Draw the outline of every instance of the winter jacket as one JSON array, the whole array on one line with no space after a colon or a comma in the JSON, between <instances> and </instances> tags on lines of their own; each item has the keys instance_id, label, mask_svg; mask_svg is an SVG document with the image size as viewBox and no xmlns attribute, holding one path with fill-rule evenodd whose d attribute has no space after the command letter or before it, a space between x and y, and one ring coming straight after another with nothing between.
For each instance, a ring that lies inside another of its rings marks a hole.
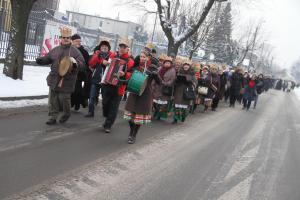
<instances>
[{"instance_id":1,"label":"winter jacket","mask_svg":"<svg viewBox=\"0 0 300 200\"><path fill-rule=\"evenodd\" d=\"M241 74L236 72L235 72L233 73L232 74L230 80L230 94L235 95L240 95L241 88L243 87L243 78Z\"/></svg>"},{"instance_id":2,"label":"winter jacket","mask_svg":"<svg viewBox=\"0 0 300 200\"><path fill-rule=\"evenodd\" d=\"M102 74L103 74L106 68L106 66L102 64L104 60L109 60L109 58L113 58L114 56L112 52L110 51L106 53L101 53L100 50L99 50L94 53L89 62L89 66L93 69L94 69L91 79L91 83L96 84L100 84L102 78Z\"/></svg>"},{"instance_id":3,"label":"winter jacket","mask_svg":"<svg viewBox=\"0 0 300 200\"><path fill-rule=\"evenodd\" d=\"M81 53L84 59L85 63L85 67L80 69L77 76L78 81L87 81L88 77L89 67L88 68L89 64L89 53L85 50L83 46L80 46L78 49Z\"/></svg>"},{"instance_id":4,"label":"winter jacket","mask_svg":"<svg viewBox=\"0 0 300 200\"><path fill-rule=\"evenodd\" d=\"M176 78L176 71L174 67L173 67L166 72L162 78L159 74L160 70L162 70L162 68L161 66L158 70L158 78L160 79L160 83L159 83L156 81L154 81L152 82L153 94L154 99L159 100L167 101L171 100L171 97L169 96L164 95L162 92L163 87L166 86L172 87L174 86L174 82Z\"/></svg>"},{"instance_id":5,"label":"winter jacket","mask_svg":"<svg viewBox=\"0 0 300 200\"><path fill-rule=\"evenodd\" d=\"M46 56L37 58L36 63L40 65L47 65L51 64L51 69L49 74L47 77L47 83L50 88L58 92L72 93L74 91L75 87L75 83L77 78L77 74L79 70L85 67L85 64L83 56L77 48L70 45L61 45L56 47L49 52ZM64 77L62 87L58 87L59 82L62 78L60 76L58 72L59 65L60 61L66 56L69 56L74 58L77 62L77 65L75 65L72 71L67 73Z\"/></svg>"},{"instance_id":6,"label":"winter jacket","mask_svg":"<svg viewBox=\"0 0 300 200\"><path fill-rule=\"evenodd\" d=\"M118 58L126 61L126 66L124 69L125 74L124 77L119 77L122 79L129 80L131 76L133 69L134 64L134 60L131 58L130 58L128 53L127 53L120 55L117 51L114 55L113 52L110 56L111 59ZM112 87L118 87L118 94L119 96L123 96L125 92L126 88L126 83L121 83L120 85L114 86ZM101 63L103 62L103 58L102 60L98 57L98 61L96 57L98 56L95 55L93 55L92 59L91 57L90 65L92 65L96 63Z\"/></svg>"},{"instance_id":7,"label":"winter jacket","mask_svg":"<svg viewBox=\"0 0 300 200\"><path fill-rule=\"evenodd\" d=\"M250 79L249 83L244 86L245 91L244 89L243 99L244 98L251 101L254 100L255 96L256 98L257 93L255 81L251 80ZM251 87L251 83L253 84Z\"/></svg>"},{"instance_id":8,"label":"winter jacket","mask_svg":"<svg viewBox=\"0 0 300 200\"><path fill-rule=\"evenodd\" d=\"M184 105L188 105L190 104L190 100L185 99L184 96L184 92L187 88L191 87L195 90L197 82L196 80L194 71L192 70L185 71L181 69L177 75L176 81L175 81L174 100L174 104Z\"/></svg>"},{"instance_id":9,"label":"winter jacket","mask_svg":"<svg viewBox=\"0 0 300 200\"><path fill-rule=\"evenodd\" d=\"M264 83L262 79L258 79L257 78L256 83L257 94L259 94L263 93L265 85L264 87Z\"/></svg>"}]
</instances>

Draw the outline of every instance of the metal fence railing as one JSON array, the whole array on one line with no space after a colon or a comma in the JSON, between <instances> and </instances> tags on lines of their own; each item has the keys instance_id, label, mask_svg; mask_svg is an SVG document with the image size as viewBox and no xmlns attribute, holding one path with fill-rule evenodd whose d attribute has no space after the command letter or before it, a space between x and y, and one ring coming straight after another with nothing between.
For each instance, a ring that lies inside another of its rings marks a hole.
<instances>
[{"instance_id":1,"label":"metal fence railing","mask_svg":"<svg viewBox=\"0 0 300 200\"><path fill-rule=\"evenodd\" d=\"M70 26L69 22L59 20L53 17L53 15L47 11L32 11L29 17L27 26L26 35L24 58L25 61L35 61L36 58L40 56L42 51L47 21L52 21L61 25L65 24ZM101 32L97 30L86 30L80 27L76 27L78 33L82 38L82 43L84 47L86 47L89 53L92 54L94 48L98 45L100 40L105 38L109 40L113 51L117 50L117 45L120 38L119 36L113 33L107 33ZM8 46L10 34L11 20L11 11L4 8L0 8L0 59L5 59L6 53ZM138 42L133 38L131 41L131 50L133 57L139 54L146 43ZM162 53L166 53L167 49L165 46L157 46L157 51L158 55Z\"/></svg>"}]
</instances>

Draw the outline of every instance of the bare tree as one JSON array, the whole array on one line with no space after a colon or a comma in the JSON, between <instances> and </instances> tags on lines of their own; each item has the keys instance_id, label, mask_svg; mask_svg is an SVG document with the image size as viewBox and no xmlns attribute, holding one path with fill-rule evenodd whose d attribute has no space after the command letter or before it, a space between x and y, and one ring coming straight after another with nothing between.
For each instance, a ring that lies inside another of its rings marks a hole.
<instances>
[{"instance_id":1,"label":"bare tree","mask_svg":"<svg viewBox=\"0 0 300 200\"><path fill-rule=\"evenodd\" d=\"M27 23L31 9L36 0L10 0L11 4L12 12L11 29L8 47L4 65L3 72L5 75L14 79L22 79L23 77L24 52L25 48L25 41L26 37Z\"/></svg>"},{"instance_id":2,"label":"bare tree","mask_svg":"<svg viewBox=\"0 0 300 200\"><path fill-rule=\"evenodd\" d=\"M158 13L160 24L163 31L168 41L168 55L173 54L177 55L179 47L189 38L197 32L202 25L211 9L213 5L216 1L220 2L228 0L205 0L201 1L197 0L190 0L188 1L178 0L125 0L121 1L123 5L125 5L136 8L137 10L142 11L148 13ZM149 7L154 7L148 5L153 2L157 9L156 11L150 10L149 11Z\"/></svg>"},{"instance_id":3,"label":"bare tree","mask_svg":"<svg viewBox=\"0 0 300 200\"><path fill-rule=\"evenodd\" d=\"M173 54L177 55L179 47L190 37L197 32L200 26L201 26L213 5L216 0L208 0L205 5L203 9L195 15L194 14L194 18L187 21L184 14L188 12L191 7L200 8L199 1L193 2L186 6L180 4L179 0L174 1L166 0L165 1L159 0L154 0L157 6L157 9L159 16L161 27L165 34L168 40L168 55ZM180 28L179 23L185 23L187 22L189 23L186 29L182 30Z\"/></svg>"},{"instance_id":4,"label":"bare tree","mask_svg":"<svg viewBox=\"0 0 300 200\"><path fill-rule=\"evenodd\" d=\"M210 20L213 18L211 18L202 25L195 34L191 36L189 40L191 41L191 45L189 51L189 59L192 59L193 56L196 51L203 45L207 38L208 34L211 29L211 28L213 25L213 20Z\"/></svg>"},{"instance_id":5,"label":"bare tree","mask_svg":"<svg viewBox=\"0 0 300 200\"><path fill-rule=\"evenodd\" d=\"M253 25L248 26L248 28L244 34L239 38L237 42L238 46L234 48L236 48L238 53L239 53L239 58L236 60L238 60L237 65L241 65L249 53L253 53L257 46L258 42L257 43L258 37L262 36L261 35L261 22L254 27Z\"/></svg>"}]
</instances>

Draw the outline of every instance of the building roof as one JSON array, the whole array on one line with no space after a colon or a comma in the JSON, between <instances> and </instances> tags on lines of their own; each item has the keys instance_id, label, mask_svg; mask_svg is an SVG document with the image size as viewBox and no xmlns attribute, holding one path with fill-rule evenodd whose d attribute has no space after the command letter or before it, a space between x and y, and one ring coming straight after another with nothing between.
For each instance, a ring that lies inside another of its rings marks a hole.
<instances>
[{"instance_id":1,"label":"building roof","mask_svg":"<svg viewBox=\"0 0 300 200\"><path fill-rule=\"evenodd\" d=\"M110 20L123 23L131 23L136 25L141 26L141 25L134 22L128 21L119 20L105 17L101 17L96 15L93 15L82 13L71 11L66 11L68 15L68 13L69 13L81 15L93 17L106 20Z\"/></svg>"}]
</instances>

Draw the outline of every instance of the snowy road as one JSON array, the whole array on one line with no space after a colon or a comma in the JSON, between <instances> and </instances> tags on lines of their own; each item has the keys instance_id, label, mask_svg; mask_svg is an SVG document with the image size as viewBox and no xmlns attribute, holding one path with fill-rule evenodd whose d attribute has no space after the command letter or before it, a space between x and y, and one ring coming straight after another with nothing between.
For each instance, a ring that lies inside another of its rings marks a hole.
<instances>
[{"instance_id":1,"label":"snowy road","mask_svg":"<svg viewBox=\"0 0 300 200\"><path fill-rule=\"evenodd\" d=\"M0 199L18 193L23 190L22 196L16 195L10 199L81 200L106 200L110 199L131 200L194 200L199 199L208 200L260 200L264 199L277 200L300 200L300 114L299 101L294 93L289 94L277 91L273 91L261 97L257 110L243 111L238 107L231 109L224 106L217 112L206 115L198 113L188 120L186 124L175 126L168 123L156 122L149 127L143 128L136 145L130 146L126 145L127 126L120 118L112 135L104 135L98 126L102 123L96 119L91 121L83 118L81 113L73 114L71 121L64 126L46 127L43 123L46 119L46 112L41 108L34 113L29 112L6 116L0 114Z\"/></svg>"}]
</instances>

